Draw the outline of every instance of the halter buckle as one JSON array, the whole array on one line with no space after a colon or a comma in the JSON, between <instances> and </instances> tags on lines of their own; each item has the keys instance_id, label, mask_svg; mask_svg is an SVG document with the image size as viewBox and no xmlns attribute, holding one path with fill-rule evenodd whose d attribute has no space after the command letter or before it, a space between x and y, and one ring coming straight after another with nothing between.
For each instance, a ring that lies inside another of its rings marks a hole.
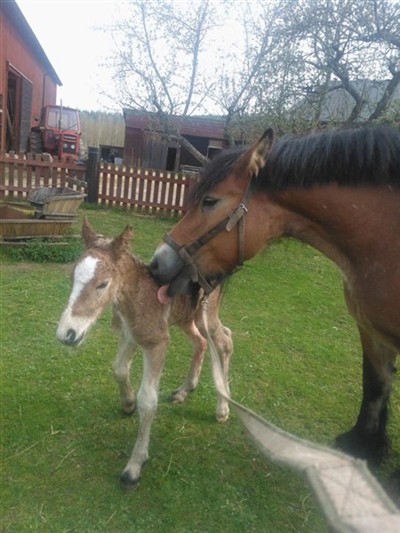
<instances>
[{"instance_id":1,"label":"halter buckle","mask_svg":"<svg viewBox=\"0 0 400 533\"><path fill-rule=\"evenodd\" d=\"M229 217L229 219L225 227L226 231L230 232L238 223L242 218L248 211L248 210L244 203L240 203L237 207L232 213Z\"/></svg>"}]
</instances>

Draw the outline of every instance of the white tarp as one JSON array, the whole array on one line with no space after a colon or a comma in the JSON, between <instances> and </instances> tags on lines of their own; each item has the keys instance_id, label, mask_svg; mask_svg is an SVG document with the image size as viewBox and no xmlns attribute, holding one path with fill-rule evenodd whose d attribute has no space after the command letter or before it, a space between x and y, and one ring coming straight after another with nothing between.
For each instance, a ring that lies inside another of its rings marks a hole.
<instances>
[{"instance_id":1,"label":"white tarp","mask_svg":"<svg viewBox=\"0 0 400 533\"><path fill-rule=\"evenodd\" d=\"M304 475L308 481L319 503L330 530L342 533L400 533L400 512L368 469L366 463L332 449L307 441L280 429L237 402L231 399L229 392L226 388L217 352L210 336L208 336L213 374L218 393L227 399L236 411L249 434L259 450L271 461L290 467ZM205 310L203 317L207 332L207 319Z\"/></svg>"}]
</instances>

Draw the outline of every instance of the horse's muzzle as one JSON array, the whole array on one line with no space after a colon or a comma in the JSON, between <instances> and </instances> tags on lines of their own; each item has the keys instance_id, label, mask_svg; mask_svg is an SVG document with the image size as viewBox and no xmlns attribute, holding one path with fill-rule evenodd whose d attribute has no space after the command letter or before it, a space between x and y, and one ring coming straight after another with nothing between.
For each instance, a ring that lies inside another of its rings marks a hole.
<instances>
[{"instance_id":1,"label":"horse's muzzle","mask_svg":"<svg viewBox=\"0 0 400 533\"><path fill-rule=\"evenodd\" d=\"M177 294L192 294L197 291L200 286L206 295L210 294L220 282L221 283L226 275L221 273L217 275L204 275L197 266L192 256L188 251L193 251L182 246L176 245L167 233L164 238L167 242L160 246L156 251L149 266L149 270L157 283L162 286L168 286L167 293L171 297Z\"/></svg>"},{"instance_id":2,"label":"horse's muzzle","mask_svg":"<svg viewBox=\"0 0 400 533\"><path fill-rule=\"evenodd\" d=\"M156 282L160 285L170 284L174 278L178 276L185 266L184 261L172 247L165 243L156 250L149 266L150 271ZM187 276L191 273L187 272Z\"/></svg>"}]
</instances>

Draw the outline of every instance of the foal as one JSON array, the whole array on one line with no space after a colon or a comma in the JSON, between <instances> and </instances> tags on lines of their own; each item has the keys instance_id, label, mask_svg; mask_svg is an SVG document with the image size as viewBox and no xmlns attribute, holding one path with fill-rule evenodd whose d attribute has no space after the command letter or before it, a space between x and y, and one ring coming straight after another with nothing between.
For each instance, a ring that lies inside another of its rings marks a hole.
<instances>
[{"instance_id":1,"label":"foal","mask_svg":"<svg viewBox=\"0 0 400 533\"><path fill-rule=\"evenodd\" d=\"M132 232L129 226L116 238L110 239L97 235L85 219L81 228L86 249L75 266L72 277L72 288L67 305L61 316L57 330L57 336L60 341L71 346L78 346L107 305L113 303L113 326L119 333L119 346L113 366L113 373L119 388L123 412L133 414L137 403L140 419L137 439L130 458L121 476L121 482L128 487L132 487L138 482L143 464L147 461L151 425L157 408L159 383L165 359L170 325L177 325L190 339L193 345L192 363L185 382L170 395L173 402L182 402L188 393L196 388L198 382L207 345L201 314L200 295L195 307L189 296L176 296L163 303L158 294L158 287L144 264L129 252ZM208 325L210 334L216 346L227 384L230 358L233 350L231 331L222 324L218 315L221 292L216 290L208 299ZM143 351L143 375L137 398L129 380L129 373L134 351L137 344ZM217 421L227 421L229 413L228 402L218 395L216 414Z\"/></svg>"}]
</instances>

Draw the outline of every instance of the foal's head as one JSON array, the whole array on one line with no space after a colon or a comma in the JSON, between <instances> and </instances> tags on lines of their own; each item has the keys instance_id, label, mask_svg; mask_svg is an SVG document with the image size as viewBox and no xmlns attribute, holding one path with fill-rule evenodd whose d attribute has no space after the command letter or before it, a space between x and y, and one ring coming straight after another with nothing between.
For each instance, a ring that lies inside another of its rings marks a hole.
<instances>
[{"instance_id":1,"label":"foal's head","mask_svg":"<svg viewBox=\"0 0 400 533\"><path fill-rule=\"evenodd\" d=\"M122 255L129 251L132 231L128 225L118 237L112 239L108 239L96 234L85 218L82 227L82 235L85 246L85 251L76 263L72 275L72 288L67 305L61 316L56 333L58 339L65 344L76 346L81 343L89 329L95 322L103 310L114 298L118 289L120 276L118 274L118 262Z\"/></svg>"}]
</instances>

